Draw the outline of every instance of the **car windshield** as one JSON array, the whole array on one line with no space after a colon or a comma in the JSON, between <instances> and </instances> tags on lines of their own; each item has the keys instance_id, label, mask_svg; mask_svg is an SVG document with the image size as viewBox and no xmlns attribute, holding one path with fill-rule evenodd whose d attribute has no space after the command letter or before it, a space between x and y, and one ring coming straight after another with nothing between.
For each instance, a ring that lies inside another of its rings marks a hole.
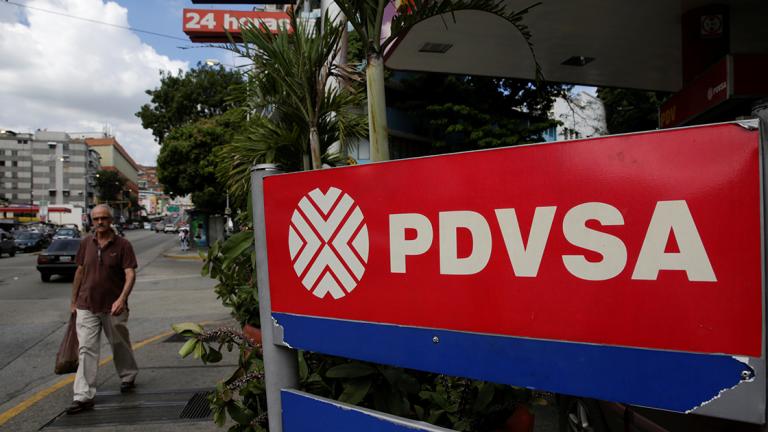
<instances>
[{"instance_id":1,"label":"car windshield","mask_svg":"<svg viewBox=\"0 0 768 432\"><path fill-rule=\"evenodd\" d=\"M61 239L53 241L46 251L47 252L67 252L76 253L79 247L80 240L66 239Z\"/></svg>"},{"instance_id":2,"label":"car windshield","mask_svg":"<svg viewBox=\"0 0 768 432\"><path fill-rule=\"evenodd\" d=\"M36 240L40 238L42 236L38 233L30 232L20 232L22 233L17 233L15 237L16 237L17 240Z\"/></svg>"},{"instance_id":3,"label":"car windshield","mask_svg":"<svg viewBox=\"0 0 768 432\"><path fill-rule=\"evenodd\" d=\"M63 236L71 236L75 235L75 231L72 229L59 229L56 233L56 235Z\"/></svg>"}]
</instances>

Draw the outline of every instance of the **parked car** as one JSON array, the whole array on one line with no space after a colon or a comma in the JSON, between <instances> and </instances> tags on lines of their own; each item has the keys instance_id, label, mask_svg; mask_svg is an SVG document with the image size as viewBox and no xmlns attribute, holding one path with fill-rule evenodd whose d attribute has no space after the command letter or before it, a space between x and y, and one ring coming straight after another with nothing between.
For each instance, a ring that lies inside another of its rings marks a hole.
<instances>
[{"instance_id":1,"label":"parked car","mask_svg":"<svg viewBox=\"0 0 768 432\"><path fill-rule=\"evenodd\" d=\"M165 224L162 222L157 222L156 224L155 222L154 229L156 233L158 233L162 231L164 231Z\"/></svg>"},{"instance_id":2,"label":"parked car","mask_svg":"<svg viewBox=\"0 0 768 432\"><path fill-rule=\"evenodd\" d=\"M77 268L75 261L75 257L79 247L81 239L76 238L72 239L57 239L53 241L47 249L38 256L37 261L37 269L40 273L41 280L45 282L50 281L52 275L73 276Z\"/></svg>"},{"instance_id":3,"label":"parked car","mask_svg":"<svg viewBox=\"0 0 768 432\"><path fill-rule=\"evenodd\" d=\"M170 232L173 233L178 232L178 227L172 224L166 224L163 229L163 232L166 233Z\"/></svg>"},{"instance_id":4,"label":"parked car","mask_svg":"<svg viewBox=\"0 0 768 432\"><path fill-rule=\"evenodd\" d=\"M143 225L143 229L146 230L150 230L152 229L152 225L148 222L144 222Z\"/></svg>"},{"instance_id":5,"label":"parked car","mask_svg":"<svg viewBox=\"0 0 768 432\"><path fill-rule=\"evenodd\" d=\"M2 229L0 229L0 255L6 253L11 257L15 256L16 251L16 247L13 236L9 233Z\"/></svg>"},{"instance_id":6,"label":"parked car","mask_svg":"<svg viewBox=\"0 0 768 432\"><path fill-rule=\"evenodd\" d=\"M59 239L67 239L80 238L80 233L78 229L71 227L66 227L64 228L60 228L54 233L53 238L54 240Z\"/></svg>"},{"instance_id":7,"label":"parked car","mask_svg":"<svg viewBox=\"0 0 768 432\"><path fill-rule=\"evenodd\" d=\"M42 233L34 231L21 231L16 234L15 239L15 243L17 251L28 252L42 250L49 244L48 240Z\"/></svg>"}]
</instances>

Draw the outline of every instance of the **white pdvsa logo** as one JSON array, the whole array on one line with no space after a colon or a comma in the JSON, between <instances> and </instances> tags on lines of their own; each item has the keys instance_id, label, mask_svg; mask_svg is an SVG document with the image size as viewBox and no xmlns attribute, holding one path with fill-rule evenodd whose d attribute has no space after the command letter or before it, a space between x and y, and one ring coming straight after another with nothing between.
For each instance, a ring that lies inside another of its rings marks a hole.
<instances>
[{"instance_id":1,"label":"white pdvsa logo","mask_svg":"<svg viewBox=\"0 0 768 432\"><path fill-rule=\"evenodd\" d=\"M361 280L368 260L369 242L368 232L362 212L359 207L349 195L331 186L324 194L318 187L302 198L292 215L289 230L289 249L293 267L303 286L319 298L324 298L328 293L336 300L352 292Z\"/></svg>"}]
</instances>

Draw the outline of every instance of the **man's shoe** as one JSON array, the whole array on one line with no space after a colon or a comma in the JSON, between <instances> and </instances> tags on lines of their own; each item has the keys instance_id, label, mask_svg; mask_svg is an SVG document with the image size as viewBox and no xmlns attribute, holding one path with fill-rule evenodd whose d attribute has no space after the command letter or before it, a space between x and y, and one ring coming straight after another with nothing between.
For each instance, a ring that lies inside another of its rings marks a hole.
<instances>
[{"instance_id":1,"label":"man's shoe","mask_svg":"<svg viewBox=\"0 0 768 432\"><path fill-rule=\"evenodd\" d=\"M135 387L135 381L132 381L128 382L122 382L120 388L121 393L124 393L132 391Z\"/></svg>"},{"instance_id":2,"label":"man's shoe","mask_svg":"<svg viewBox=\"0 0 768 432\"><path fill-rule=\"evenodd\" d=\"M66 412L69 416L70 415L76 414L81 412L93 409L94 405L94 399L82 401L75 400L67 409Z\"/></svg>"}]
</instances>

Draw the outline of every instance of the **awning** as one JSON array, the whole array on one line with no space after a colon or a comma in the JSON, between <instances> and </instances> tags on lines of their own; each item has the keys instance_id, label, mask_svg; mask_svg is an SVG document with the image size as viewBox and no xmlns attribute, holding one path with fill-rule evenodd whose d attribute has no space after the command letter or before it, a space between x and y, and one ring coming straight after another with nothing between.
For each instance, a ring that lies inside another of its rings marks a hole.
<instances>
[{"instance_id":1,"label":"awning","mask_svg":"<svg viewBox=\"0 0 768 432\"><path fill-rule=\"evenodd\" d=\"M27 206L25 207L0 207L0 212L9 213L39 213L39 207L35 206ZM48 213L70 213L73 211L69 208L65 207L58 207L48 206Z\"/></svg>"}]
</instances>

